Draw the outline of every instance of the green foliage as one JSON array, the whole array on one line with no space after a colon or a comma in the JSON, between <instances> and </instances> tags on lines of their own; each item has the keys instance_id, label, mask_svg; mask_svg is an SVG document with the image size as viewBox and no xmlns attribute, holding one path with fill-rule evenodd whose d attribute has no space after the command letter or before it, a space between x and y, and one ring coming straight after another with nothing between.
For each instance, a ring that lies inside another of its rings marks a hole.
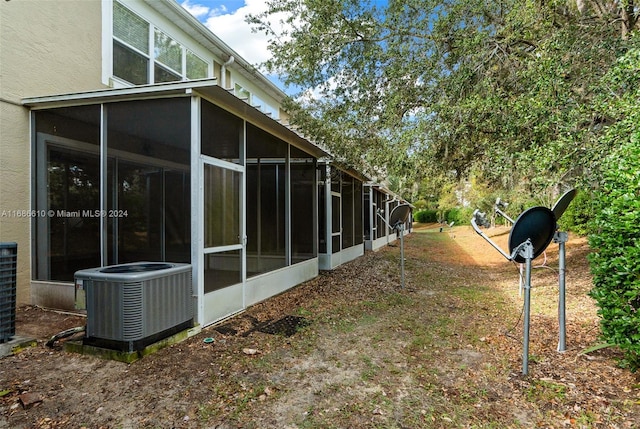
<instances>
[{"instance_id":1,"label":"green foliage","mask_svg":"<svg viewBox=\"0 0 640 429\"><path fill-rule=\"evenodd\" d=\"M413 205L416 209L417 210L423 210L427 208L428 207L428 203L425 199L421 199L416 201L415 202L414 200Z\"/></svg>"},{"instance_id":2,"label":"green foliage","mask_svg":"<svg viewBox=\"0 0 640 429\"><path fill-rule=\"evenodd\" d=\"M589 239L593 252L590 257L594 286L590 294L597 302L603 336L606 342L617 344L625 353L626 362L632 370L640 369L640 156L640 127L632 140L618 149L607 158L603 174L603 184L596 194L594 227L597 232L591 235Z\"/></svg>"},{"instance_id":3,"label":"green foliage","mask_svg":"<svg viewBox=\"0 0 640 429\"><path fill-rule=\"evenodd\" d=\"M567 385L555 383L543 380L534 380L526 391L525 393L528 400L532 402L538 401L551 402L565 399L567 392Z\"/></svg>"},{"instance_id":4,"label":"green foliage","mask_svg":"<svg viewBox=\"0 0 640 429\"><path fill-rule=\"evenodd\" d=\"M469 224L471 218L473 213L474 209L467 207L462 208L458 207L454 207L444 211L444 217L447 223L453 222L458 225L464 224L465 225Z\"/></svg>"},{"instance_id":5,"label":"green foliage","mask_svg":"<svg viewBox=\"0 0 640 429\"><path fill-rule=\"evenodd\" d=\"M451 208L444 211L444 220L448 223L452 222L459 223L461 219L461 209L457 208Z\"/></svg>"},{"instance_id":6,"label":"green foliage","mask_svg":"<svg viewBox=\"0 0 640 429\"><path fill-rule=\"evenodd\" d=\"M593 232L591 229L593 222L595 210L593 196L591 192L583 191L579 191L559 221L560 228L565 231L570 231L582 236L586 236Z\"/></svg>"},{"instance_id":7,"label":"green foliage","mask_svg":"<svg viewBox=\"0 0 640 429\"><path fill-rule=\"evenodd\" d=\"M420 210L415 213L414 218L418 223L434 223L438 221L437 210Z\"/></svg>"},{"instance_id":8,"label":"green foliage","mask_svg":"<svg viewBox=\"0 0 640 429\"><path fill-rule=\"evenodd\" d=\"M594 286L590 295L597 301L603 337L606 342L618 345L625 353L626 364L634 371L640 368L640 159L640 110L637 106L637 100L640 95L639 77L640 67L640 41L635 38L630 41L635 47L617 61L616 66L608 73L604 82L609 88L608 98L603 100L602 109L611 119L611 125L607 127L601 139L603 147L617 147L604 160L599 171L599 187L594 191L592 235L588 239L593 251L590 260Z\"/></svg>"},{"instance_id":9,"label":"green foliage","mask_svg":"<svg viewBox=\"0 0 640 429\"><path fill-rule=\"evenodd\" d=\"M629 44L620 24L631 18L621 14L620 3L606 2L607 7L585 0L583 10L561 1L545 2L454 0L446 3L438 0L394 0L383 7L372 1L267 0L267 12L247 18L257 29L269 35L272 58L266 65L271 72L277 73L289 84L302 88L301 95L287 105L293 121L305 135L328 148L347 164L367 173L375 180L393 175L399 179L395 191L407 194L417 182L425 191L421 196L428 200L447 185L476 175L488 188L538 195L559 185L588 187L603 154L611 150L610 142L599 138L609 116L598 109L598 95L611 93L602 78ZM453 207L451 200L439 207Z\"/></svg>"}]
</instances>

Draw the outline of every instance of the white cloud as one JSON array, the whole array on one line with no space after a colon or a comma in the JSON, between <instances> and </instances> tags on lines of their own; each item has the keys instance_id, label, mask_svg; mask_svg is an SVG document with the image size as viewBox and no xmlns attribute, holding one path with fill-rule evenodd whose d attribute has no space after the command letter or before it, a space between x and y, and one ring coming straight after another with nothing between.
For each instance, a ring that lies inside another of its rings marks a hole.
<instances>
[{"instance_id":1,"label":"white cloud","mask_svg":"<svg viewBox=\"0 0 640 429\"><path fill-rule=\"evenodd\" d=\"M190 14L199 19L204 16L206 16L209 12L209 8L205 6L199 5L193 5L187 0L185 0L185 1L181 3L181 6L190 13Z\"/></svg>"},{"instance_id":2,"label":"white cloud","mask_svg":"<svg viewBox=\"0 0 640 429\"><path fill-rule=\"evenodd\" d=\"M215 34L249 63L257 65L267 60L270 56L268 49L268 37L262 33L252 33L250 24L244 21L247 14L258 14L266 10L266 6L264 0L245 0L244 5L231 12L223 5L215 8L209 7L200 3L196 0L185 0L181 4L184 8L197 18Z\"/></svg>"}]
</instances>

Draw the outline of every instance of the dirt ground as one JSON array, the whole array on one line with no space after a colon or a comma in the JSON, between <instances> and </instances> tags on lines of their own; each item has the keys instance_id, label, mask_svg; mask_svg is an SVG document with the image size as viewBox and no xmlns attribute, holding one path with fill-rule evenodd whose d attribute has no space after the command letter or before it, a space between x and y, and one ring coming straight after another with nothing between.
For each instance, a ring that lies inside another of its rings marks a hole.
<instances>
[{"instance_id":1,"label":"dirt ground","mask_svg":"<svg viewBox=\"0 0 640 429\"><path fill-rule=\"evenodd\" d=\"M586 257L589 250L584 238L570 237L567 248L567 352L557 353L557 246L553 244L535 262L532 285L531 337L528 375L522 376L522 302L518 292L518 268L506 261L469 227L458 227L442 232L435 226L420 228L405 240L406 288L400 288L399 243L353 261L254 307L220 325L205 328L200 334L130 364L64 352L59 341L52 349L44 344L53 334L85 323L83 317L26 306L16 310L17 334L37 338L37 346L0 360L0 428L495 428L539 427L552 428L640 428L640 382L635 375L617 365L621 354L613 347L585 353L586 349L600 342L596 309L587 294L591 282ZM493 229L487 231L502 247L506 241L505 230ZM286 322L281 326L268 323L280 320Z\"/></svg>"}]
</instances>

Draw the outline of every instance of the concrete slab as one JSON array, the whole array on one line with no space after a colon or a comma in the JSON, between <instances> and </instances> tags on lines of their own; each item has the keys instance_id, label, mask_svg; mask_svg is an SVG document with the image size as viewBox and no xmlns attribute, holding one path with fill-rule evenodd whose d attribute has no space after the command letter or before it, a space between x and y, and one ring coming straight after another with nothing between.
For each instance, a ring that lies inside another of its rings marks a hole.
<instances>
[{"instance_id":1,"label":"concrete slab","mask_svg":"<svg viewBox=\"0 0 640 429\"><path fill-rule=\"evenodd\" d=\"M104 359L118 361L126 363L132 363L144 357L161 349L180 342L184 340L200 333L202 329L200 325L196 325L195 327L179 332L150 345L139 351L127 352L97 347L83 344L81 340L77 341L72 340L64 342L63 348L66 352L70 352L94 356Z\"/></svg>"},{"instance_id":2,"label":"concrete slab","mask_svg":"<svg viewBox=\"0 0 640 429\"><path fill-rule=\"evenodd\" d=\"M37 341L32 338L16 335L6 342L0 344L0 358L18 353L25 348L32 347L37 345Z\"/></svg>"}]
</instances>

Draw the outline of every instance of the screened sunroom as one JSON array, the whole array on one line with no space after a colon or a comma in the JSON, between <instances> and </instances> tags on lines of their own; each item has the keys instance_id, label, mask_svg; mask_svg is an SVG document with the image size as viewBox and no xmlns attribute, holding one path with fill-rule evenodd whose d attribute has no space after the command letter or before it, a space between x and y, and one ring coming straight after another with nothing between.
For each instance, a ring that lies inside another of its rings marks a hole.
<instances>
[{"instance_id":1,"label":"screened sunroom","mask_svg":"<svg viewBox=\"0 0 640 429\"><path fill-rule=\"evenodd\" d=\"M366 250L376 250L393 242L398 238L397 231L392 230L389 225L389 216L395 207L406 202L389 190L377 184L367 183L364 187L364 238ZM404 230L405 235L410 233L412 229L413 219L411 213L406 222Z\"/></svg>"},{"instance_id":2,"label":"screened sunroom","mask_svg":"<svg viewBox=\"0 0 640 429\"><path fill-rule=\"evenodd\" d=\"M363 176L351 170L345 169L326 161L321 161L319 165L318 196L319 222L319 261L320 269L330 270L344 263L352 260L364 254L363 205Z\"/></svg>"},{"instance_id":3,"label":"screened sunroom","mask_svg":"<svg viewBox=\"0 0 640 429\"><path fill-rule=\"evenodd\" d=\"M49 307L74 308L74 272L86 268L142 261L187 262L193 266L194 302L197 322L206 326L318 275L318 212L317 159L327 154L280 123L218 86L215 80L195 81L23 99L32 116L32 205L35 215L32 222L32 303Z\"/></svg>"}]
</instances>

